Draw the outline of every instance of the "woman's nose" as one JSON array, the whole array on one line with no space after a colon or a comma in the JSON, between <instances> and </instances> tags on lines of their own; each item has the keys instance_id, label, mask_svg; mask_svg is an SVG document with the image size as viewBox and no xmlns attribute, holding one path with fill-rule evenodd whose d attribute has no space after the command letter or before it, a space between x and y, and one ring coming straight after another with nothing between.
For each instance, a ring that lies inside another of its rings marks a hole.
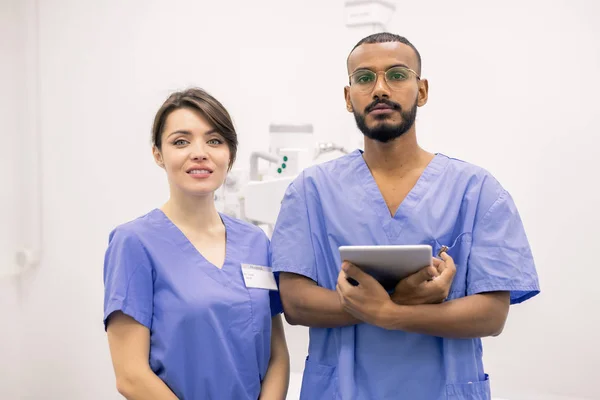
<instances>
[{"instance_id":1,"label":"woman's nose","mask_svg":"<svg viewBox=\"0 0 600 400\"><path fill-rule=\"evenodd\" d=\"M190 153L190 158L194 160L206 160L207 158L207 153L205 147L199 144L200 145L194 145Z\"/></svg>"}]
</instances>

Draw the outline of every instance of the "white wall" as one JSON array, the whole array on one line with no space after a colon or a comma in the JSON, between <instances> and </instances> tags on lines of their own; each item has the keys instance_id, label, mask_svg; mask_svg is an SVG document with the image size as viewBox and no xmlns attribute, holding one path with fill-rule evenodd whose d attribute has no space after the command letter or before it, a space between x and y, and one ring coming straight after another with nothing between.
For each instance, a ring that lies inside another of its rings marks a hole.
<instances>
[{"instance_id":1,"label":"white wall","mask_svg":"<svg viewBox=\"0 0 600 400\"><path fill-rule=\"evenodd\" d=\"M23 113L25 108L23 90L25 79L25 57L23 36L26 16L23 8L18 0L5 0L0 3L0 55L0 121L2 131L1 135L3 150L0 160L0 321L0 329L0 399L17 399L21 385L21 344L22 326L20 308L20 280L12 276L16 269L15 254L19 244L19 213L15 212L22 195L19 180L25 178L12 172L18 167L22 152L25 151L23 138L26 133L23 129L24 118Z\"/></svg>"},{"instance_id":2,"label":"white wall","mask_svg":"<svg viewBox=\"0 0 600 400\"><path fill-rule=\"evenodd\" d=\"M0 276L13 272L13 259L10 255L16 246L13 229L17 222L16 216L12 210L16 210L18 194L17 189L16 176L9 172L15 168L17 160L17 154L14 150L17 143L20 119L18 113L20 109L21 98L18 93L18 85L23 83L24 78L18 74L23 66L24 59L19 56L19 48L23 46L18 41L20 14L15 0L10 2L0 3L0 36L9 40L0 41L0 49L2 56L0 66L0 87L2 91L0 98L0 120L3 126L2 138L6 149L11 149L4 157L0 157L1 184L3 188L0 200L1 220L4 222L0 231Z\"/></svg>"},{"instance_id":3,"label":"white wall","mask_svg":"<svg viewBox=\"0 0 600 400\"><path fill-rule=\"evenodd\" d=\"M222 100L233 116L240 134L239 167L246 161L251 151L265 148L270 122L312 122L320 138L354 146L358 137L341 97L346 79L345 58L354 39L344 26L342 1L307 0L294 3L266 0L209 3L191 0L110 2L71 0L40 2L39 19L45 251L42 266L20 286L11 281L0 283L0 313L23 323L0 331L1 351L15 366L1 371L0 398L13 398L18 387L24 399L118 399L102 324L102 261L109 229L160 204L166 197L166 181L150 157L149 134L153 114L169 91L193 84L201 85ZM600 87L597 16L600 7L592 1L549 2L508 0L491 6L472 0L400 2L389 29L409 37L422 52L425 74L430 80L430 102L418 115L419 132L423 146L480 164L493 172L513 194L521 211L538 264L543 293L539 298L513 309L504 335L486 342L486 364L493 379L495 395L512 399L540 399L555 396L599 398L600 388L594 380L600 358L594 339L600 325L593 297L600 274L589 259L597 240L599 194L592 183L597 181L593 149L599 146L595 96ZM294 371L301 369L306 347L305 329L288 330ZM19 377L19 370L24 384L5 384L6 373ZM22 339L21 352L4 344ZM0 97L2 111L12 108L6 97ZM1 54L15 54L19 49L9 45Z\"/></svg>"}]
</instances>

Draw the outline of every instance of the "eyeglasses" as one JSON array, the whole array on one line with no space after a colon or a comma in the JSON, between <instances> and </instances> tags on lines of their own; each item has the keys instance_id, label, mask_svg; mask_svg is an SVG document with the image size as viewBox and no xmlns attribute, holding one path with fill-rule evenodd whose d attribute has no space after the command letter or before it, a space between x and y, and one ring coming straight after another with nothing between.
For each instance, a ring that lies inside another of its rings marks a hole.
<instances>
[{"instance_id":1,"label":"eyeglasses","mask_svg":"<svg viewBox=\"0 0 600 400\"><path fill-rule=\"evenodd\" d=\"M405 67L397 66L399 67L393 67L384 72L376 72L366 69L359 69L349 76L351 86L362 92L368 92L372 91L376 84L379 73L384 73L385 80L390 89L395 91L403 89L406 81L410 78L411 74L414 74L418 81L420 79L419 75L412 69Z\"/></svg>"}]
</instances>

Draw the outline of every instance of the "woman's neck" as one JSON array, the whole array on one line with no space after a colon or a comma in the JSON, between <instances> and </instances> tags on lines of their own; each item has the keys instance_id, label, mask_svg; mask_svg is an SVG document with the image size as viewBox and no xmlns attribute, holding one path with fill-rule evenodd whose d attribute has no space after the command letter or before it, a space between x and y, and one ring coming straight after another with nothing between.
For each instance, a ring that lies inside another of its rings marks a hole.
<instances>
[{"instance_id":1,"label":"woman's neck","mask_svg":"<svg viewBox=\"0 0 600 400\"><path fill-rule=\"evenodd\" d=\"M208 232L222 228L223 223L214 203L214 196L212 193L204 196L193 196L185 195L172 191L169 199L161 208L167 217L176 225L187 230L200 231L204 231Z\"/></svg>"}]
</instances>

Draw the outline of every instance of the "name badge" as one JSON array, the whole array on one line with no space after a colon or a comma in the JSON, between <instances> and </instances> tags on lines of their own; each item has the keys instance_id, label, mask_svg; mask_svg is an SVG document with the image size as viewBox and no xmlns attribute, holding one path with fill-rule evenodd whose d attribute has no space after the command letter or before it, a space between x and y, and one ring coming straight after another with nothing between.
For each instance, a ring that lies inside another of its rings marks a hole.
<instances>
[{"instance_id":1,"label":"name badge","mask_svg":"<svg viewBox=\"0 0 600 400\"><path fill-rule=\"evenodd\" d=\"M272 290L277 291L277 287L274 275L271 268L263 266L254 265L250 264L242 264L242 271L245 283L247 288L255 288Z\"/></svg>"}]
</instances>

